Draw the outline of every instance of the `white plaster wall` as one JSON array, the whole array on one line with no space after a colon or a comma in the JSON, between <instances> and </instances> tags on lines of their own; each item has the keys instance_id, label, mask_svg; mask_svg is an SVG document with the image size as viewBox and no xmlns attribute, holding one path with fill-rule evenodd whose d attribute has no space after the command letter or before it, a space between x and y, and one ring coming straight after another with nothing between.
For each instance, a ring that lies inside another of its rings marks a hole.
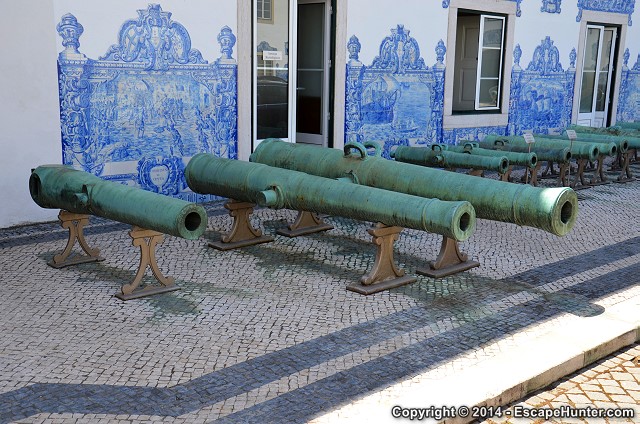
<instances>
[{"instance_id":1,"label":"white plaster wall","mask_svg":"<svg viewBox=\"0 0 640 424\"><path fill-rule=\"evenodd\" d=\"M435 47L441 38L446 44L448 15L448 9L443 9L441 0L349 0L347 23L347 40L353 35L357 36L362 46L359 59L364 65L370 65L373 59L378 55L380 44L385 37L391 35L391 29L395 29L398 24L403 24L405 29L410 31L410 36L416 39L420 48L420 53L427 66L431 66L436 63Z\"/></svg>"},{"instance_id":2,"label":"white plaster wall","mask_svg":"<svg viewBox=\"0 0 640 424\"><path fill-rule=\"evenodd\" d=\"M58 99L55 28L52 24L53 12L53 2L38 0L0 0L1 9L3 13L3 23L0 27L0 39L3 43L0 67L0 146L2 150L0 161L0 224L2 228L24 223L54 220L58 211L42 209L34 203L29 194L28 181L31 169L44 163L61 163L61 142Z\"/></svg>"},{"instance_id":3,"label":"white plaster wall","mask_svg":"<svg viewBox=\"0 0 640 424\"><path fill-rule=\"evenodd\" d=\"M237 33L237 0L165 0L161 1L139 0L111 0L107 1L89 0L54 0L54 18L53 27L59 23L62 16L67 13L73 14L84 28L80 41L79 51L92 59L97 59L105 54L110 46L118 42L117 38L121 26L125 21L138 18L137 9L146 10L150 3L156 3L161 5L163 11L172 13L171 19L183 25L187 30L191 38L192 48L198 49L202 54L204 59L211 62L220 57L220 47L217 41L217 36L224 25L229 26L233 32ZM58 51L62 50L62 39L55 33ZM237 59L237 50L235 46L233 57Z\"/></svg>"},{"instance_id":4,"label":"white plaster wall","mask_svg":"<svg viewBox=\"0 0 640 424\"><path fill-rule=\"evenodd\" d=\"M515 44L520 44L522 55L520 65L524 70L532 59L535 48L541 44L545 37L549 36L559 51L560 59L563 69L568 69L570 64L569 55L573 48L578 49L580 23L575 20L578 10L576 1L562 1L561 14L541 12L542 0L524 1L521 4L522 15L516 19L515 34Z\"/></svg>"}]
</instances>

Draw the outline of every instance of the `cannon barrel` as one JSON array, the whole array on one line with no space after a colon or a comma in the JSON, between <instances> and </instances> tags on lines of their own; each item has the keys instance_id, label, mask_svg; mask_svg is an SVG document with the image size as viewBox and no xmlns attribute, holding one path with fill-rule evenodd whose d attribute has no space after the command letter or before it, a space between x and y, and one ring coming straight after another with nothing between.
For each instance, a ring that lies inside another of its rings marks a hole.
<instances>
[{"instance_id":1,"label":"cannon barrel","mask_svg":"<svg viewBox=\"0 0 640 424\"><path fill-rule=\"evenodd\" d=\"M551 149L534 145L530 147L525 145L513 144L503 140L494 140L493 142L485 141L479 142L478 144L481 148L496 150L502 152L511 152L528 153L529 149L535 153L538 161L548 161L562 163L568 163L572 157L569 147L562 149Z\"/></svg>"},{"instance_id":2,"label":"cannon barrel","mask_svg":"<svg viewBox=\"0 0 640 424\"><path fill-rule=\"evenodd\" d=\"M640 122L617 122L616 125L622 129L627 130L640 130Z\"/></svg>"},{"instance_id":3,"label":"cannon barrel","mask_svg":"<svg viewBox=\"0 0 640 424\"><path fill-rule=\"evenodd\" d=\"M529 168L533 168L537 165L538 159L535 152L519 152L481 148L476 142L463 142L458 145L439 144L432 146L437 146L443 150L451 151L461 153L469 153L472 155L496 157L505 157L509 160L509 165L524 166Z\"/></svg>"},{"instance_id":4,"label":"cannon barrel","mask_svg":"<svg viewBox=\"0 0 640 424\"><path fill-rule=\"evenodd\" d=\"M507 173L509 165L509 160L504 156L476 156L469 154L443 150L434 150L427 148L403 146L399 146L390 154L396 161L431 167L462 168L469 168L495 171L501 174Z\"/></svg>"},{"instance_id":5,"label":"cannon barrel","mask_svg":"<svg viewBox=\"0 0 640 424\"><path fill-rule=\"evenodd\" d=\"M571 158L576 159L586 159L590 161L593 161L597 159L600 153L596 145L584 143L575 143L570 146L568 142L564 142L559 140L555 140L542 137L535 137L535 148L552 149L559 149L570 148ZM500 140L510 143L508 144L523 146L529 148L523 136L503 136L487 135L483 141L486 142L494 142Z\"/></svg>"},{"instance_id":6,"label":"cannon barrel","mask_svg":"<svg viewBox=\"0 0 640 424\"><path fill-rule=\"evenodd\" d=\"M29 181L29 188L32 199L42 208L59 208L74 213L94 215L183 238L193 240L201 236L207 228L207 215L203 207L186 201L104 180L94 175L62 165L42 165L32 171Z\"/></svg>"},{"instance_id":7,"label":"cannon barrel","mask_svg":"<svg viewBox=\"0 0 640 424\"><path fill-rule=\"evenodd\" d=\"M585 134L577 133L577 139L574 140L574 143L586 143L595 144L598 148L600 154L607 156L616 156L619 150L624 153L628 148L628 144L625 140L621 140L617 143L612 141L608 141L604 138L608 136L602 136L598 137L598 135L593 136ZM545 135L545 138L556 140L561 140L565 143L571 143L566 134L563 135Z\"/></svg>"},{"instance_id":8,"label":"cannon barrel","mask_svg":"<svg viewBox=\"0 0 640 424\"><path fill-rule=\"evenodd\" d=\"M335 215L373 222L381 222L386 225L412 228L440 234L459 241L465 240L472 235L475 228L476 215L472 205L465 201L445 201L414 196L306 174L305 173L271 167L266 165L222 158L206 153L200 153L191 158L185 170L185 175L188 186L195 192L213 194L278 209L283 208Z\"/></svg>"},{"instance_id":9,"label":"cannon barrel","mask_svg":"<svg viewBox=\"0 0 640 424\"><path fill-rule=\"evenodd\" d=\"M574 130L580 134L594 134L606 136L612 136L621 137L628 142L628 149L640 149L640 133L635 130L623 129L619 127L610 127L602 128L590 127L574 125L570 125L569 128Z\"/></svg>"},{"instance_id":10,"label":"cannon barrel","mask_svg":"<svg viewBox=\"0 0 640 424\"><path fill-rule=\"evenodd\" d=\"M358 143L348 143L345 147L345 154L340 150L314 147L307 145L287 143L276 139L267 139L262 142L251 156L250 161L331 178L338 178L349 174L361 184L424 197L453 201L458 200L468 200L476 210L477 217L538 228L557 235L563 235L569 232L576 220L578 208L577 196L574 191L567 187L549 188L539 188L528 185L521 185L489 179L479 179L472 176L392 161L377 157L366 156L366 149ZM348 153L354 146L358 149L359 157Z\"/></svg>"}]
</instances>

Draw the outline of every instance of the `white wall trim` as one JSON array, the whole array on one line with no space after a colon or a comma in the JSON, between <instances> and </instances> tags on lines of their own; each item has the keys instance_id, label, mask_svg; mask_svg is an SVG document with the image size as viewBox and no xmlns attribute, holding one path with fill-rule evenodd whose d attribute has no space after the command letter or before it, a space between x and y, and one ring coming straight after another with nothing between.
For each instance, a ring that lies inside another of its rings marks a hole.
<instances>
[{"instance_id":1,"label":"white wall trim","mask_svg":"<svg viewBox=\"0 0 640 424\"><path fill-rule=\"evenodd\" d=\"M252 151L253 138L252 131L252 48L253 41L252 30L252 14L251 1L237 1L237 21L238 27L236 48L238 60L237 114L238 114L237 132L238 144L238 159L247 161Z\"/></svg>"},{"instance_id":2,"label":"white wall trim","mask_svg":"<svg viewBox=\"0 0 640 424\"><path fill-rule=\"evenodd\" d=\"M508 113L511 77L511 70L513 63L513 53L517 6L515 3L495 0L452 0L449 8L447 41L445 86L443 120L443 129L485 126L506 126L508 122ZM457 32L457 17L459 9L467 9L508 15L507 22L504 61L503 82L501 100L501 113L495 114L453 115L452 110L456 36ZM480 120L483 125L478 125Z\"/></svg>"},{"instance_id":3,"label":"white wall trim","mask_svg":"<svg viewBox=\"0 0 640 424\"><path fill-rule=\"evenodd\" d=\"M333 122L333 147L341 150L344 146L345 130L345 113L346 97L345 93L346 81L346 59L347 51L346 47L347 41L347 9L348 1L338 1L336 5L336 10L332 11L336 14L335 43L334 76L334 99Z\"/></svg>"}]
</instances>

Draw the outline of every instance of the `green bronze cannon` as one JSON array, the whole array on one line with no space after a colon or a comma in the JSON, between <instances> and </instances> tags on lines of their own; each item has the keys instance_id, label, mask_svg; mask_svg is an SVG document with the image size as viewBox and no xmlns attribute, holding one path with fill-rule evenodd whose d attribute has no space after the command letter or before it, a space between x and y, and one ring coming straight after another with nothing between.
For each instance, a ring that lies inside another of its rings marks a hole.
<instances>
[{"instance_id":1,"label":"green bronze cannon","mask_svg":"<svg viewBox=\"0 0 640 424\"><path fill-rule=\"evenodd\" d=\"M179 237L191 240L197 239L204 233L207 223L207 216L203 207L192 203L137 188L103 180L97 176L62 165L44 165L33 170L28 183L32 199L42 208L59 208L73 213L94 215Z\"/></svg>"},{"instance_id":2,"label":"green bronze cannon","mask_svg":"<svg viewBox=\"0 0 640 424\"><path fill-rule=\"evenodd\" d=\"M611 139L607 141L606 136L591 135L591 134L576 133L577 137L572 143L581 143L594 144L598 149L600 156L616 156L619 150L626 151L628 147L628 143L624 140L620 140L616 142ZM557 140L568 145L572 142L565 133L561 135L535 135L537 141L540 136L550 140Z\"/></svg>"},{"instance_id":3,"label":"green bronze cannon","mask_svg":"<svg viewBox=\"0 0 640 424\"><path fill-rule=\"evenodd\" d=\"M185 177L188 185L195 193L212 194L276 209L286 208L347 217L365 221L380 222L389 226L398 226L416 229L444 235L457 240L466 240L474 232L475 212L469 201L446 201L431 199L383 190L273 167L262 164L219 158L210 154L202 153L194 156L189 162L185 170Z\"/></svg>"},{"instance_id":4,"label":"green bronze cannon","mask_svg":"<svg viewBox=\"0 0 640 424\"><path fill-rule=\"evenodd\" d=\"M640 122L636 121L637 122L617 122L616 125L617 126L624 130L640 130Z\"/></svg>"},{"instance_id":5,"label":"green bronze cannon","mask_svg":"<svg viewBox=\"0 0 640 424\"><path fill-rule=\"evenodd\" d=\"M574 130L580 134L595 134L605 136L613 136L621 138L627 141L628 145L628 149L640 149L640 132L633 129L627 129L615 126L602 128L590 127L575 125L570 125L569 128Z\"/></svg>"},{"instance_id":6,"label":"green bronze cannon","mask_svg":"<svg viewBox=\"0 0 640 424\"><path fill-rule=\"evenodd\" d=\"M571 158L576 159L586 159L590 161L595 161L600 153L598 147L592 143L575 143L571 146L568 141L556 140L540 136L536 136L533 148L539 148L555 150L563 150L570 147ZM487 135L483 141L485 143L495 144L499 141L505 142L511 145L518 146L523 149L528 149L528 145L523 136L505 136Z\"/></svg>"},{"instance_id":7,"label":"green bronze cannon","mask_svg":"<svg viewBox=\"0 0 640 424\"><path fill-rule=\"evenodd\" d=\"M549 146L548 144L535 142L536 143L526 144L523 138L514 141L507 136L487 136L484 140L478 143L481 147L489 149L495 149L501 151L505 150L517 152L535 152L539 161L535 169L528 169L525 175L527 179L531 176L531 185L537 185L538 171L543 161L548 163L547 167L541 174L542 179L545 175L554 176L554 172L553 163L558 163L560 167L559 176L559 184L566 187L568 183L566 176L570 165L570 161L573 157L573 153L569 146Z\"/></svg>"},{"instance_id":8,"label":"green bronze cannon","mask_svg":"<svg viewBox=\"0 0 640 424\"><path fill-rule=\"evenodd\" d=\"M507 158L509 162L509 166L506 173L500 174L501 181L510 181L511 177L511 173L513 166L521 166L526 167L529 173L534 171L538 163L538 158L536 152L519 152L481 148L477 142L467 141L463 141L458 145L441 144L433 146L439 146L440 149L461 153L467 153L478 156L502 157L503 156Z\"/></svg>"},{"instance_id":9,"label":"green bronze cannon","mask_svg":"<svg viewBox=\"0 0 640 424\"><path fill-rule=\"evenodd\" d=\"M510 166L523 166L529 168L535 168L538 162L537 156L535 152L514 152L512 151L488 149L480 147L477 142L463 141L458 145L453 145L441 144L437 145L442 149L462 153L468 153L472 155L495 157L506 157Z\"/></svg>"},{"instance_id":10,"label":"green bronze cannon","mask_svg":"<svg viewBox=\"0 0 640 424\"><path fill-rule=\"evenodd\" d=\"M553 149L535 146L536 142L530 148L519 144L512 144L505 140L497 139L491 142L485 141L486 139L477 143L479 147L489 150L496 150L502 152L506 152L529 153L529 149L533 153L535 153L537 158L537 165L543 161L563 163L568 163L572 157L569 147L562 149Z\"/></svg>"},{"instance_id":11,"label":"green bronze cannon","mask_svg":"<svg viewBox=\"0 0 640 424\"><path fill-rule=\"evenodd\" d=\"M124 300L180 289L174 283L173 277L164 277L158 268L155 256L155 246L162 241L163 233L191 240L198 239L204 232L207 225L207 215L203 207L192 203L113 182L103 180L97 176L62 165L43 165L33 170L29 180L29 189L32 199L43 208L61 208L59 218L63 227L69 229L69 240L63 253L55 256L49 265L58 268L75 264L102 260L97 249L90 249L84 238L83 228L88 222L88 215L94 215L133 225L133 230L129 232L135 246L139 246L141 250L141 260L137 275L132 283L123 285L121 293L115 295ZM163 287L147 286L137 291L148 265ZM72 257L71 252L76 240L88 256Z\"/></svg>"},{"instance_id":12,"label":"green bronze cannon","mask_svg":"<svg viewBox=\"0 0 640 424\"><path fill-rule=\"evenodd\" d=\"M467 200L473 205L479 218L512 223L541 229L556 235L565 235L572 229L577 216L577 197L573 190L566 188L539 188L508 183L489 179L481 180L467 175L455 173L387 160L377 157L366 156L366 148L358 143L348 143L345 147L345 152L334 149L323 149L308 145L287 143L276 139L267 139L262 142L251 156L250 161L288 169L292 169L329 178L339 178L349 175L360 184L430 198L437 198L450 201ZM349 153L353 147L360 153L355 156Z\"/></svg>"},{"instance_id":13,"label":"green bronze cannon","mask_svg":"<svg viewBox=\"0 0 640 424\"><path fill-rule=\"evenodd\" d=\"M640 148L640 131L634 129L624 128L617 126L602 128L591 127L575 125L570 125L569 128L574 130L580 135L587 135L592 136L596 135L601 136L616 137L612 139L607 138L608 141L612 141L620 144L622 140L627 143L628 150L624 152L621 146L620 148L617 160L617 167L621 172L617 180L619 182L624 182L635 181L629 166L632 156L637 162L637 153ZM614 168L616 167L616 163L614 163Z\"/></svg>"},{"instance_id":14,"label":"green bronze cannon","mask_svg":"<svg viewBox=\"0 0 640 424\"><path fill-rule=\"evenodd\" d=\"M224 243L232 244L231 248L264 242L261 232L251 227L247 218L256 204L277 209L286 208L305 212L335 215L379 223L369 231L377 248L376 260L372 271L361 278L360 282L349 285L347 289L363 294L369 294L417 281L415 277L404 276L404 271L397 268L393 259L393 245L403 227L433 232L455 241L467 239L475 229L475 211L469 202L431 199L356 184L336 179L325 178L300 172L271 167L267 165L220 158L203 152L191 158L185 170L187 185L195 192L213 194L233 199L225 205L235 219L231 233L223 238L223 243L211 244L216 248L228 250ZM480 265L476 261L473 266Z\"/></svg>"},{"instance_id":15,"label":"green bronze cannon","mask_svg":"<svg viewBox=\"0 0 640 424\"><path fill-rule=\"evenodd\" d=\"M431 147L433 148L427 148L403 146L398 146L395 150L391 152L391 157L400 162L410 163L423 166L449 168L470 168L476 170L488 170L495 171L502 175L506 173L509 167L509 161L506 156L475 156L470 154L445 150L441 149L438 144Z\"/></svg>"}]
</instances>

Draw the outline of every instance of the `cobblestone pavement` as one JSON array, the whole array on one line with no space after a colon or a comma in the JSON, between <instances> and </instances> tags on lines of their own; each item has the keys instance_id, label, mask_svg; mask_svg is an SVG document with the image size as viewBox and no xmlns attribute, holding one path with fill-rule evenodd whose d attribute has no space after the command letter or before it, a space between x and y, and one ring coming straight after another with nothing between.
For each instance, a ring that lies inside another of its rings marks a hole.
<instances>
[{"instance_id":1,"label":"cobblestone pavement","mask_svg":"<svg viewBox=\"0 0 640 424\"><path fill-rule=\"evenodd\" d=\"M337 217L327 218L335 230L294 239L279 236L271 243L224 252L208 248L205 239L190 241L168 236L158 249L158 264L165 274L174 277L182 290L127 302L113 297L123 283L133 280L139 254L128 235L126 225L92 217L86 232L89 244L100 249L105 261L55 269L45 263L65 246L66 232L54 222L0 230L0 264L3 274L0 295L0 422L80 422L195 422L246 423L359 422L357 405L366 400L398 399L399 393L425 383L426 375L446 378L510 351L552 329L592 320L619 304L640 297L640 265L639 181L624 184L608 184L580 192L580 214L574 230L562 239L536 229L479 219L477 232L460 247L482 266L438 280L418 275L414 284L365 297L344 289L372 268L376 251L366 230L370 224ZM397 263L410 274L435 257L441 240L437 235L405 229L395 247ZM268 235L294 219L294 211L258 209L252 218ZM209 227L206 239L218 239L232 222L219 202L208 205Z\"/></svg>"},{"instance_id":2,"label":"cobblestone pavement","mask_svg":"<svg viewBox=\"0 0 640 424\"><path fill-rule=\"evenodd\" d=\"M504 419L493 418L482 422L486 424L502 424L522 422L551 423L581 423L604 422L608 423L627 422L640 422L640 344L636 344L625 348L557 382L551 386L539 391L516 403L504 408ZM563 407L574 409L600 408L612 410L631 409L635 411L635 418L631 419L620 418L571 418L529 419L510 419L506 415L514 415L514 411L518 408L556 409L560 411Z\"/></svg>"}]
</instances>

